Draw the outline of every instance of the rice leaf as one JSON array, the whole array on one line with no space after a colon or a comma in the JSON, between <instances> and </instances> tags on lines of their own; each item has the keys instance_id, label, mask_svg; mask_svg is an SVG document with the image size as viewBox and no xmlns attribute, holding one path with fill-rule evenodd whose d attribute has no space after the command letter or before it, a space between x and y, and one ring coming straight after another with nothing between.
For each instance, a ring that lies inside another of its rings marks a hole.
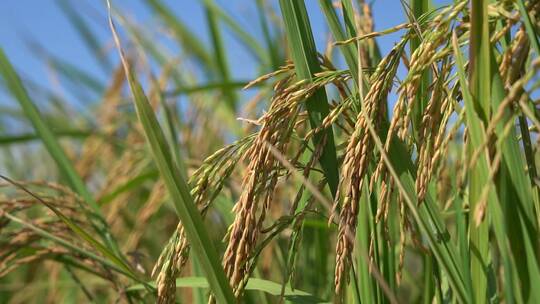
<instances>
[{"instance_id":1,"label":"rice leaf","mask_svg":"<svg viewBox=\"0 0 540 304\"><path fill-rule=\"evenodd\" d=\"M147 99L141 86L136 79L128 62L124 57L119 38L117 34L110 13L109 15L109 23L129 83L138 117L151 150L154 160L163 179L175 208L185 230L186 236L194 252L198 258L214 295L219 303L235 303L234 295L220 263L214 246L206 230L201 216L194 203L187 183L181 176L178 168L173 160L163 132Z\"/></svg>"},{"instance_id":2,"label":"rice leaf","mask_svg":"<svg viewBox=\"0 0 540 304\"><path fill-rule=\"evenodd\" d=\"M335 41L343 41L353 37L345 35L342 27L340 23L336 12L334 8L331 0L319 0L319 4L323 12L327 22L329 26ZM340 45L339 49L340 49L346 62L351 74L355 80L354 85L357 86L359 82L358 63L358 52L357 48L355 44L347 44L343 45Z\"/></svg>"},{"instance_id":3,"label":"rice leaf","mask_svg":"<svg viewBox=\"0 0 540 304\"><path fill-rule=\"evenodd\" d=\"M490 70L491 63L490 58L490 47L487 8L487 0L473 0L471 10L471 28L470 49L469 53L471 70L469 85L473 104L466 104L467 120L470 131L479 133L484 131L491 112L490 101L491 97ZM489 240L488 221L483 221L479 224L473 224L469 225L470 240L472 281L473 285L475 303L486 303L488 298L487 291L487 269L489 262ZM470 173L469 190L469 205L471 210L476 210L482 198L483 187L488 183L489 169L489 160L486 150ZM468 154L471 158L477 145L471 140L468 144ZM473 120L484 122L484 125L478 124L473 124Z\"/></svg>"},{"instance_id":4,"label":"rice leaf","mask_svg":"<svg viewBox=\"0 0 540 304\"><path fill-rule=\"evenodd\" d=\"M315 73L320 71L314 40L305 5L303 1L287 0L280 0L280 4L287 34L291 55L295 64L295 69L299 80L307 79L312 80ZM332 127L329 127L322 132L318 133L314 136L314 145L316 146L323 140L326 140L319 160L333 196L336 194L339 180L338 167ZM309 117L311 128L315 129L321 125L323 120L329 114L329 108L325 89L321 88L316 92L305 102Z\"/></svg>"},{"instance_id":5,"label":"rice leaf","mask_svg":"<svg viewBox=\"0 0 540 304\"><path fill-rule=\"evenodd\" d=\"M413 108L413 125L417 133L425 110L429 99L428 93L432 78L431 71L428 69L422 72L420 83ZM412 17L414 19L409 21L417 24L415 34L410 41L410 45L411 55L415 52L423 39L418 35L421 35L423 30L420 23L418 22L424 14L428 14L430 7L430 0L410 0L410 8L412 12Z\"/></svg>"}]
</instances>

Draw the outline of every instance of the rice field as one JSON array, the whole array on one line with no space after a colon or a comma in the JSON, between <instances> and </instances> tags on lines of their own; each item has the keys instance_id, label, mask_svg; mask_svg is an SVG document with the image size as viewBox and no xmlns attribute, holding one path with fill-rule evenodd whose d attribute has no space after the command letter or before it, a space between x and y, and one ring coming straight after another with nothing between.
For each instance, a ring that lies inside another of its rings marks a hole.
<instances>
[{"instance_id":1,"label":"rice field","mask_svg":"<svg viewBox=\"0 0 540 304\"><path fill-rule=\"evenodd\" d=\"M537 168L540 162L540 0L457 0L453 1L409 0L384 1L387 9L401 10L405 19L385 28L378 27L373 2L361 0L309 0L243 1L256 12L249 27L221 1L199 0L208 40L196 33L166 0L141 0L152 15L152 25L136 22L125 5L116 6L115 0L101 1L91 13L80 1L58 0L50 3L59 7L96 62L109 75L105 81L39 46L34 48L59 80L29 81L0 47L0 90L7 98L0 102L0 303L523 303L540 303L540 181ZM251 57L259 76L247 80L238 78L229 56L239 46ZM108 39L102 40L88 14L100 15ZM86 102L89 91L98 101ZM57 85L70 94L58 94Z\"/></svg>"}]
</instances>

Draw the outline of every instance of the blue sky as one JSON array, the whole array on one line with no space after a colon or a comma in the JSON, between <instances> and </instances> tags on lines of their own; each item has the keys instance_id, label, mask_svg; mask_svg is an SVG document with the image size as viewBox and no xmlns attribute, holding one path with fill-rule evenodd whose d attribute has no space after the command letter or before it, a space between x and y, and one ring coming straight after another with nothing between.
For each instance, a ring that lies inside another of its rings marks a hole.
<instances>
[{"instance_id":1,"label":"blue sky","mask_svg":"<svg viewBox=\"0 0 540 304\"><path fill-rule=\"evenodd\" d=\"M86 104L84 100L92 102L100 97L81 98L72 96L58 85L58 81L42 59L30 50L28 41L34 41L46 48L48 52L88 72L98 79L105 81L111 78L100 67L60 8L60 1L67 1L84 15L86 23L92 27L103 45L112 45L112 38L107 22L105 0L1 0L0 19L0 45L24 78L29 79L42 86L50 88L68 98L70 104L84 111ZM256 63L242 45L237 42L230 34L224 33L224 39L233 80L248 81L259 76ZM209 41L204 12L199 0L161 0L169 7L205 42ZM214 0L255 37L261 38L262 34L257 16L255 0ZM373 5L373 12L375 20L375 30L383 30L399 24L406 20L400 0L374 0ZM131 19L154 30L157 24L156 19L143 0L111 0L114 6ZM319 51L323 51L329 34L317 0L305 0L311 21L315 38ZM402 33L395 33L377 39L383 55L387 53ZM6 95L5 91L0 90L0 105L17 106ZM113 65L118 62L117 52L113 49L110 55ZM274 6L279 15L278 0L266 0ZM448 3L448 0L432 0L437 5ZM251 96L252 92L246 92L243 96Z\"/></svg>"},{"instance_id":2,"label":"blue sky","mask_svg":"<svg viewBox=\"0 0 540 304\"><path fill-rule=\"evenodd\" d=\"M102 79L106 77L84 45L77 33L70 25L68 20L63 14L56 0L2 0L2 8L0 12L0 44L14 65L26 76L44 85L51 83L51 76L42 60L29 50L27 40L33 39L46 47L48 51L72 63ZM208 41L205 21L202 8L198 1L164 0L203 40ZM249 56L238 43L226 34L225 39L229 50L228 55L234 78L243 80L256 77L255 63L249 60ZM103 43L110 42L111 36L105 20L106 9L103 1L95 0L66 0L88 12L86 21L96 29ZM241 0L221 1L217 0L220 4L256 36L260 36L254 2L249 0ZM397 0L377 0L374 6L376 29L384 29L405 21L401 6ZM114 0L113 3L126 15L143 24L153 24L152 14L141 0ZM326 38L327 30L316 0L307 0L307 4L317 44L322 47ZM392 41L388 39L380 42L384 51L392 46ZM274 3L278 0L269 0Z\"/></svg>"}]
</instances>

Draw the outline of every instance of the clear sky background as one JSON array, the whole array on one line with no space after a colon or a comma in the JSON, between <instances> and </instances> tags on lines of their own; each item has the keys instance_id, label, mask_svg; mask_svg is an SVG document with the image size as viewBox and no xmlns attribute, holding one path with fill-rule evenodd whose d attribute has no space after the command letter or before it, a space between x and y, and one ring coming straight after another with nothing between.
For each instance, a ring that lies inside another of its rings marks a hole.
<instances>
[{"instance_id":1,"label":"clear sky background","mask_svg":"<svg viewBox=\"0 0 540 304\"><path fill-rule=\"evenodd\" d=\"M0 45L8 55L13 64L28 76L41 83L48 78L44 62L29 50L27 40L35 39L52 53L100 77L105 77L92 57L58 5L57 0L2 0L0 6ZM203 9L197 0L166 0L165 3L172 8L190 27L196 33L208 41ZM261 37L256 14L254 1L248 0L231 0L229 1L217 1L252 33ZM81 9L87 12L87 21L97 29L100 37L104 42L110 41L111 37L106 21L106 9L103 1L97 0L67 0L76 5L81 5ZM228 54L232 71L236 78L243 79L255 77L256 70L243 49L230 37L226 36L226 42L229 46ZM377 29L383 29L405 21L401 6L397 0L377 0L374 9ZM141 0L113 0L113 4L117 6L123 13L143 24L155 24L152 13ZM306 0L318 45L323 46L328 33L316 0ZM277 3L278 0L269 0Z\"/></svg>"},{"instance_id":2,"label":"clear sky background","mask_svg":"<svg viewBox=\"0 0 540 304\"><path fill-rule=\"evenodd\" d=\"M35 52L30 51L28 41L33 40L45 47L49 52L89 72L99 79L108 79L93 57L84 46L81 39L59 7L58 0L1 0L0 9L0 45L25 78L29 78L44 86L51 85L51 75L47 70L43 58L36 57ZM202 5L196 0L163 0L187 25L204 40L208 42L207 30ZM229 61L234 79L249 80L258 76L255 63L240 44L226 34L224 38L227 46ZM84 12L87 23L97 30L99 37L104 43L111 42L111 35L107 25L105 3L101 0L67 0ZM257 37L262 37L255 8L255 0L216 0L223 7L250 32ZM376 0L373 7L376 31L389 28L405 21L403 10L399 0ZM152 13L142 0L112 0L113 4L125 15L142 24L155 27L156 23ZM328 34L328 30L316 0L306 1L316 40L319 50L323 50ZM391 48L400 34L394 34L378 40L384 55ZM267 0L277 6L277 0ZM119 62L115 52L113 62ZM438 5L446 1L433 1Z\"/></svg>"}]
</instances>

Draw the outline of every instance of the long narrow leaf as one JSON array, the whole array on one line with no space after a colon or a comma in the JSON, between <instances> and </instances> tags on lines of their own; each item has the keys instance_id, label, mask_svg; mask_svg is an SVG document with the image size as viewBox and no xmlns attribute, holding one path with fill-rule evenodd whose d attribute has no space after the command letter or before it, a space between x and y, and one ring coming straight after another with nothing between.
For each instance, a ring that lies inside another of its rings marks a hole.
<instances>
[{"instance_id":1,"label":"long narrow leaf","mask_svg":"<svg viewBox=\"0 0 540 304\"><path fill-rule=\"evenodd\" d=\"M280 4L287 34L291 55L295 64L295 69L300 80L305 79L312 80L315 73L320 71L314 40L304 1L288 0L280 0ZM314 136L314 144L318 145L323 139L325 142L320 159L320 164L323 169L331 191L334 196L337 191L339 178L336 153L333 134L332 127L328 127L324 132L318 133ZM329 112L329 108L325 89L321 88L311 97L306 102L306 107L309 114L310 125L314 129L320 126L323 120Z\"/></svg>"},{"instance_id":2,"label":"long narrow leaf","mask_svg":"<svg viewBox=\"0 0 540 304\"><path fill-rule=\"evenodd\" d=\"M136 79L128 62L124 57L119 38L117 34L110 13L109 15L109 23L129 83L138 117L141 123L155 162L164 181L185 231L186 236L199 260L211 288L219 303L234 303L235 301L233 293L220 263L214 246L204 226L202 218L194 203L190 193L188 184L182 178L176 165L173 160L164 135L156 118L153 110L146 97L142 88Z\"/></svg>"}]
</instances>

